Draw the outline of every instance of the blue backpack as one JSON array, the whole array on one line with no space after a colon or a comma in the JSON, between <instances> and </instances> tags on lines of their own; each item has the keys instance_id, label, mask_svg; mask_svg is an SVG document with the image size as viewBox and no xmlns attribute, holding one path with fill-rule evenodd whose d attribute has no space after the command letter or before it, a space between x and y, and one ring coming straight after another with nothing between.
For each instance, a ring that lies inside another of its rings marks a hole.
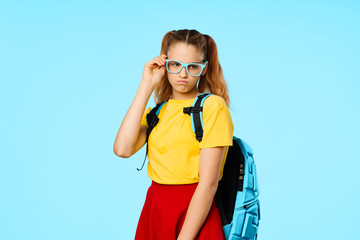
<instances>
[{"instance_id":1,"label":"blue backpack","mask_svg":"<svg viewBox=\"0 0 360 240\"><path fill-rule=\"evenodd\" d=\"M215 200L219 209L225 236L227 240L256 240L258 235L258 231L260 216L260 202L258 198L259 191L256 168L253 157L253 151L247 143L238 137L233 136L233 146L229 146L228 152L221 181L219 182L217 191L215 195ZM191 107L184 107L183 113L191 115L191 124L197 140L200 142L203 136L202 109L205 99L213 94L205 93L201 93L196 98ZM146 143L152 130L157 124L159 120L158 115L165 102L161 102L154 107L146 116L148 125ZM144 165L148 150L148 144L147 144L145 157L141 170Z\"/></svg>"}]
</instances>

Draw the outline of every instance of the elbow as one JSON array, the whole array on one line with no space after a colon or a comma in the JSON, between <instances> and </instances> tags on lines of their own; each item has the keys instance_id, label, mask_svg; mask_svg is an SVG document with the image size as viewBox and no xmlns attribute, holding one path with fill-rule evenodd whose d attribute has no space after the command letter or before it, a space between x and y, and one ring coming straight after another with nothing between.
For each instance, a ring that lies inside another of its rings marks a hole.
<instances>
[{"instance_id":1,"label":"elbow","mask_svg":"<svg viewBox=\"0 0 360 240\"><path fill-rule=\"evenodd\" d=\"M215 195L216 192L218 187L218 182L219 181L215 182L214 183L210 185L210 191Z\"/></svg>"},{"instance_id":2,"label":"elbow","mask_svg":"<svg viewBox=\"0 0 360 240\"><path fill-rule=\"evenodd\" d=\"M119 157L124 158L128 158L132 156L132 154L129 150L127 151L123 149L119 148L121 149L118 149L114 147L113 150L114 154L118 156Z\"/></svg>"},{"instance_id":3,"label":"elbow","mask_svg":"<svg viewBox=\"0 0 360 240\"><path fill-rule=\"evenodd\" d=\"M114 152L116 156L117 155L119 157L124 158L128 158L131 156L128 154L118 152Z\"/></svg>"},{"instance_id":4,"label":"elbow","mask_svg":"<svg viewBox=\"0 0 360 240\"><path fill-rule=\"evenodd\" d=\"M133 152L133 148L129 143L129 141L122 139L116 139L113 146L113 150L114 154L122 158L127 158L131 157L134 153Z\"/></svg>"}]
</instances>

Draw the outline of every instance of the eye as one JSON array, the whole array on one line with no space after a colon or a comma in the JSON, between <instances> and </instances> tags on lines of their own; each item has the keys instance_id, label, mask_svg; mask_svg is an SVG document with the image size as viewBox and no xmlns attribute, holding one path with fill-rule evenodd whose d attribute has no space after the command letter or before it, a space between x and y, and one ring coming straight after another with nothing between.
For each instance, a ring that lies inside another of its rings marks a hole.
<instances>
[{"instance_id":1,"label":"eye","mask_svg":"<svg viewBox=\"0 0 360 240\"><path fill-rule=\"evenodd\" d=\"M197 69L200 68L200 65L197 65L193 64L188 66L193 69Z\"/></svg>"}]
</instances>

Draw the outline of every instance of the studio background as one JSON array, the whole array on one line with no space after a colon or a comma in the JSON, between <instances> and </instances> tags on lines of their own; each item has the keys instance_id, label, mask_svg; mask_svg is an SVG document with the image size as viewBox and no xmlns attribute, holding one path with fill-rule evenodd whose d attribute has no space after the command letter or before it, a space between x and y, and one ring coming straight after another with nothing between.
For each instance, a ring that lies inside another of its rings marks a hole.
<instances>
[{"instance_id":1,"label":"studio background","mask_svg":"<svg viewBox=\"0 0 360 240\"><path fill-rule=\"evenodd\" d=\"M217 44L220 62L230 91L231 114L235 128L234 135L243 139L253 148L260 189L261 215L258 240L357 239L359 207L359 100L359 14L360 10L358 1L196 1L39 1L0 0L1 159L0 164L0 240L98 240L133 239L137 223L150 181L146 166L140 173L135 169L141 166L145 153L145 147L128 159L118 157L112 152L115 136L140 84L144 64L160 54L161 39L166 32L185 28L195 29L214 38ZM147 107L155 106L152 95Z\"/></svg>"}]
</instances>

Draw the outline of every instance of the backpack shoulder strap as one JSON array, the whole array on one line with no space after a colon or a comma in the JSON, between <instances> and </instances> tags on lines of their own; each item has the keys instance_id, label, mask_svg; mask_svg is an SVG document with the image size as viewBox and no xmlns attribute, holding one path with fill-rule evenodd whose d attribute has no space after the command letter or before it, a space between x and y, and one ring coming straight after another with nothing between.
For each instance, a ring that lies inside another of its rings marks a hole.
<instances>
[{"instance_id":1,"label":"backpack shoulder strap","mask_svg":"<svg viewBox=\"0 0 360 240\"><path fill-rule=\"evenodd\" d=\"M184 107L183 112L190 115L191 117L191 122L192 128L196 136L196 139L200 142L201 142L203 135L203 125L202 116L203 104L206 98L214 94L206 93L200 93L195 99L192 106L190 107Z\"/></svg>"},{"instance_id":2,"label":"backpack shoulder strap","mask_svg":"<svg viewBox=\"0 0 360 240\"><path fill-rule=\"evenodd\" d=\"M150 111L146 116L146 119L148 124L148 128L146 134L146 152L144 160L142 165L140 169L138 167L137 169L138 171L142 170L146 160L146 158L148 151L148 139L150 134L153 129L157 124L159 121L159 120L158 116L162 107L165 103L167 101L162 101L164 102L159 103L152 109Z\"/></svg>"},{"instance_id":3,"label":"backpack shoulder strap","mask_svg":"<svg viewBox=\"0 0 360 240\"><path fill-rule=\"evenodd\" d=\"M152 130L157 124L159 121L158 115L159 115L161 109L165 102L166 101L159 103L152 109L150 111L146 116L146 118L148 125L147 134L146 143L147 141L149 136Z\"/></svg>"}]
</instances>

